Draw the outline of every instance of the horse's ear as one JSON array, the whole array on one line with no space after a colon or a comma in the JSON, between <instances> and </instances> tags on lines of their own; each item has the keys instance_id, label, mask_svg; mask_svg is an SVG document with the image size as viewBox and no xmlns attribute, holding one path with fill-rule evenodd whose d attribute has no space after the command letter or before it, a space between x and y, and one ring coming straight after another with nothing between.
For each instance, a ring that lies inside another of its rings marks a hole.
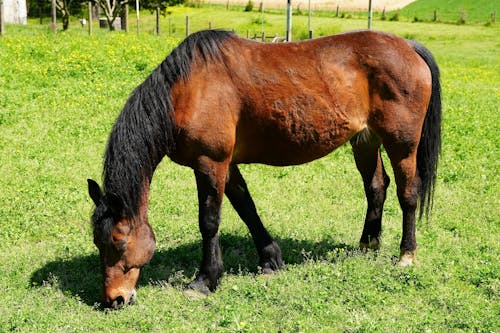
<instances>
[{"instance_id":1,"label":"horse's ear","mask_svg":"<svg viewBox=\"0 0 500 333\"><path fill-rule=\"evenodd\" d=\"M123 214L124 207L122 199L114 193L110 193L106 195L108 205L114 216L117 217L121 218Z\"/></svg>"},{"instance_id":2,"label":"horse's ear","mask_svg":"<svg viewBox=\"0 0 500 333\"><path fill-rule=\"evenodd\" d=\"M91 179L87 179L88 185L88 189L89 195L97 207L98 203L99 204L102 197L102 192L99 186L95 181Z\"/></svg>"}]
</instances>

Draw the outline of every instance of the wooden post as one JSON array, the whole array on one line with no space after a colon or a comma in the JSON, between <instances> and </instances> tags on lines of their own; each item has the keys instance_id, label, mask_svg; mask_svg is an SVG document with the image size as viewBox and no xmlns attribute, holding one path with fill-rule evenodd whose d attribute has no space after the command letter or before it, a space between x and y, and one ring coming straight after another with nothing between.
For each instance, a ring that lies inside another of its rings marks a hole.
<instances>
[{"instance_id":1,"label":"wooden post","mask_svg":"<svg viewBox=\"0 0 500 333\"><path fill-rule=\"evenodd\" d=\"M369 0L368 17L368 29L371 29L372 27L372 19L373 15L372 6L372 0Z\"/></svg>"},{"instance_id":2,"label":"wooden post","mask_svg":"<svg viewBox=\"0 0 500 333\"><path fill-rule=\"evenodd\" d=\"M312 35L311 22L311 0L309 0L308 3L308 27L309 35L309 39L312 39Z\"/></svg>"},{"instance_id":3,"label":"wooden post","mask_svg":"<svg viewBox=\"0 0 500 333\"><path fill-rule=\"evenodd\" d=\"M135 1L136 7L136 14L137 30L137 35L139 35L140 29L139 8L139 0L137 0Z\"/></svg>"},{"instance_id":4,"label":"wooden post","mask_svg":"<svg viewBox=\"0 0 500 333\"><path fill-rule=\"evenodd\" d=\"M92 22L93 18L92 11L92 3L90 0L88 3L88 32L89 36L92 35Z\"/></svg>"},{"instance_id":5,"label":"wooden post","mask_svg":"<svg viewBox=\"0 0 500 333\"><path fill-rule=\"evenodd\" d=\"M337 5L336 10L336 17L340 16L339 15L339 5Z\"/></svg>"},{"instance_id":6,"label":"wooden post","mask_svg":"<svg viewBox=\"0 0 500 333\"><path fill-rule=\"evenodd\" d=\"M260 7L261 11L261 32L264 36L264 1L262 0L261 3Z\"/></svg>"},{"instance_id":7,"label":"wooden post","mask_svg":"<svg viewBox=\"0 0 500 333\"><path fill-rule=\"evenodd\" d=\"M4 16L3 0L0 0L0 36L4 36L4 19L3 14Z\"/></svg>"},{"instance_id":8,"label":"wooden post","mask_svg":"<svg viewBox=\"0 0 500 333\"><path fill-rule=\"evenodd\" d=\"M56 14L56 0L52 0L51 3L51 29L54 31L52 32L56 32L57 27Z\"/></svg>"},{"instance_id":9,"label":"wooden post","mask_svg":"<svg viewBox=\"0 0 500 333\"><path fill-rule=\"evenodd\" d=\"M128 3L125 3L122 8L121 17L120 16L121 22L121 30L128 32L129 30L129 7Z\"/></svg>"},{"instance_id":10,"label":"wooden post","mask_svg":"<svg viewBox=\"0 0 500 333\"><path fill-rule=\"evenodd\" d=\"M186 32L186 37L190 36L189 35L189 16L186 16L186 24L185 22L186 30L185 28Z\"/></svg>"},{"instance_id":11,"label":"wooden post","mask_svg":"<svg viewBox=\"0 0 500 333\"><path fill-rule=\"evenodd\" d=\"M437 22L438 18L438 12L436 8L434 11L434 16L433 21L436 22Z\"/></svg>"},{"instance_id":12,"label":"wooden post","mask_svg":"<svg viewBox=\"0 0 500 333\"><path fill-rule=\"evenodd\" d=\"M286 30L286 40L287 42L291 42L292 40L292 7L291 0L287 0L287 10L286 15L287 13Z\"/></svg>"},{"instance_id":13,"label":"wooden post","mask_svg":"<svg viewBox=\"0 0 500 333\"><path fill-rule=\"evenodd\" d=\"M492 23L496 23L496 11L493 11L491 14L491 19Z\"/></svg>"},{"instance_id":14,"label":"wooden post","mask_svg":"<svg viewBox=\"0 0 500 333\"><path fill-rule=\"evenodd\" d=\"M156 11L156 35L159 36L160 34L160 8L161 7L157 6Z\"/></svg>"},{"instance_id":15,"label":"wooden post","mask_svg":"<svg viewBox=\"0 0 500 333\"><path fill-rule=\"evenodd\" d=\"M209 30L212 30L212 22L209 22Z\"/></svg>"}]
</instances>

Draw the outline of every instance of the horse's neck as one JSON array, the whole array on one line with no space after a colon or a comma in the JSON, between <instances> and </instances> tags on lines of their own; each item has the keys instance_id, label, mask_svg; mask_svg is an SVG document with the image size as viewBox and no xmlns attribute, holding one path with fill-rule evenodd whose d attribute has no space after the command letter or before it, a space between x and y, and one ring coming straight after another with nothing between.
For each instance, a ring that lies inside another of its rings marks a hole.
<instances>
[{"instance_id":1,"label":"horse's neck","mask_svg":"<svg viewBox=\"0 0 500 333\"><path fill-rule=\"evenodd\" d=\"M143 183L142 191L140 199L138 212L139 218L142 221L147 221L148 215L149 192L150 188L150 183L148 179L145 179Z\"/></svg>"}]
</instances>

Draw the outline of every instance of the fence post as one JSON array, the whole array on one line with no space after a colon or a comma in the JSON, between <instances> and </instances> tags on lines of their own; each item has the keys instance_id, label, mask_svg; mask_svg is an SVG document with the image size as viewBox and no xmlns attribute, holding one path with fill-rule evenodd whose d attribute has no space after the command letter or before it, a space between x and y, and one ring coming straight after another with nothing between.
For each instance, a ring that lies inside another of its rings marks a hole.
<instances>
[{"instance_id":1,"label":"fence post","mask_svg":"<svg viewBox=\"0 0 500 333\"><path fill-rule=\"evenodd\" d=\"M436 22L437 22L438 18L438 12L436 8L434 11L434 16L433 21Z\"/></svg>"},{"instance_id":2,"label":"fence post","mask_svg":"<svg viewBox=\"0 0 500 333\"><path fill-rule=\"evenodd\" d=\"M309 0L308 3L308 27L309 35L309 39L312 39L312 35L311 22L311 0Z\"/></svg>"},{"instance_id":3,"label":"fence post","mask_svg":"<svg viewBox=\"0 0 500 333\"><path fill-rule=\"evenodd\" d=\"M156 35L159 36L160 34L160 8L161 7L157 6L156 11Z\"/></svg>"},{"instance_id":4,"label":"fence post","mask_svg":"<svg viewBox=\"0 0 500 333\"><path fill-rule=\"evenodd\" d=\"M140 21L139 4L139 0L136 0L135 3L136 11L136 15L137 31L137 35L139 35L140 31Z\"/></svg>"},{"instance_id":5,"label":"fence post","mask_svg":"<svg viewBox=\"0 0 500 333\"><path fill-rule=\"evenodd\" d=\"M292 40L292 7L291 0L287 0L287 8L286 13L287 17L286 26L286 40L287 42L291 42Z\"/></svg>"},{"instance_id":6,"label":"fence post","mask_svg":"<svg viewBox=\"0 0 500 333\"><path fill-rule=\"evenodd\" d=\"M260 5L261 17L261 33L264 34L264 3L262 0Z\"/></svg>"},{"instance_id":7,"label":"fence post","mask_svg":"<svg viewBox=\"0 0 500 333\"><path fill-rule=\"evenodd\" d=\"M129 7L128 3L125 3L122 8L120 17L121 23L121 30L128 32L129 30Z\"/></svg>"},{"instance_id":8,"label":"fence post","mask_svg":"<svg viewBox=\"0 0 500 333\"><path fill-rule=\"evenodd\" d=\"M372 27L372 18L373 14L372 7L372 0L369 0L368 17L368 29L371 29Z\"/></svg>"},{"instance_id":9,"label":"fence post","mask_svg":"<svg viewBox=\"0 0 500 333\"><path fill-rule=\"evenodd\" d=\"M54 33L55 32L56 32L57 27L56 14L56 0L52 0L51 3L51 27Z\"/></svg>"},{"instance_id":10,"label":"fence post","mask_svg":"<svg viewBox=\"0 0 500 333\"><path fill-rule=\"evenodd\" d=\"M496 23L496 11L493 11L491 14L491 19L492 23Z\"/></svg>"},{"instance_id":11,"label":"fence post","mask_svg":"<svg viewBox=\"0 0 500 333\"><path fill-rule=\"evenodd\" d=\"M4 21L3 14L4 16L3 0L0 0L0 36L3 36L4 34Z\"/></svg>"},{"instance_id":12,"label":"fence post","mask_svg":"<svg viewBox=\"0 0 500 333\"><path fill-rule=\"evenodd\" d=\"M185 23L186 29L186 37L190 36L189 35L189 29L190 31L189 26L189 16L186 16L186 25Z\"/></svg>"},{"instance_id":13,"label":"fence post","mask_svg":"<svg viewBox=\"0 0 500 333\"><path fill-rule=\"evenodd\" d=\"M93 17L92 12L92 3L90 0L88 3L88 32L89 36L92 35L92 21Z\"/></svg>"}]
</instances>

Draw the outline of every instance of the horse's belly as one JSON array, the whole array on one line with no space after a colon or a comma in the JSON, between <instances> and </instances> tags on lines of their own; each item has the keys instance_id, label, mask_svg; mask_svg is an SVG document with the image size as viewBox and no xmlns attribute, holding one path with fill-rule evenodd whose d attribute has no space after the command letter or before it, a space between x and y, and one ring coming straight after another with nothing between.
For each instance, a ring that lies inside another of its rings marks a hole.
<instances>
[{"instance_id":1,"label":"horse's belly","mask_svg":"<svg viewBox=\"0 0 500 333\"><path fill-rule=\"evenodd\" d=\"M245 122L245 125L238 126L235 147L233 154L233 163L260 163L280 166L302 164L323 157L347 141L355 132L350 123L339 117L333 117L323 116L316 119L298 118L292 117L284 117L278 120L255 122Z\"/></svg>"}]
</instances>

